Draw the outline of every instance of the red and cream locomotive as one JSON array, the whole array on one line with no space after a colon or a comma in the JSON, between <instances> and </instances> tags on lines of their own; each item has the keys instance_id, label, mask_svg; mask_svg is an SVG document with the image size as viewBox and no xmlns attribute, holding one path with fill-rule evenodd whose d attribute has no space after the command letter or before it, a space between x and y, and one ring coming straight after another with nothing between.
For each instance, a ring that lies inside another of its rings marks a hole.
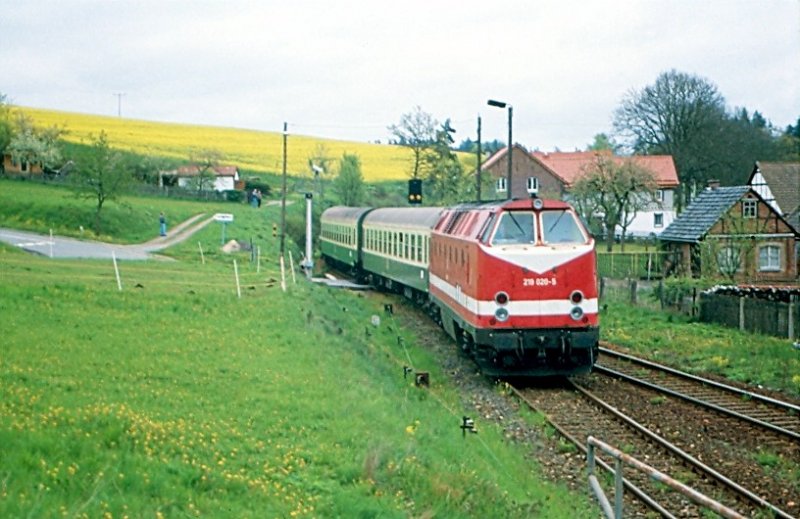
<instances>
[{"instance_id":1,"label":"red and cream locomotive","mask_svg":"<svg viewBox=\"0 0 800 519\"><path fill-rule=\"evenodd\" d=\"M598 289L594 241L570 205L562 201L533 198L463 205L446 208L357 208L333 207L323 212L321 242L323 256L326 260L365 278L378 287L403 294L424 306L466 353L473 357L485 375L506 377L523 376L571 375L590 371L597 357L599 336L598 309Z\"/></svg>"}]
</instances>

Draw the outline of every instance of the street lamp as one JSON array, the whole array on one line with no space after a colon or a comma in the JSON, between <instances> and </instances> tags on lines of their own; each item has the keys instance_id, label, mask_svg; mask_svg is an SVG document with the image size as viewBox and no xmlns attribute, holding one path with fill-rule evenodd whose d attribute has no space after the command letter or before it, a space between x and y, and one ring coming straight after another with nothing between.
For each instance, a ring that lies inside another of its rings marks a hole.
<instances>
[{"instance_id":1,"label":"street lamp","mask_svg":"<svg viewBox=\"0 0 800 519\"><path fill-rule=\"evenodd\" d=\"M501 108L508 108L508 142L507 165L507 195L510 200L512 197L512 147L513 143L512 138L512 127L513 109L512 105L499 101L490 99L487 103L490 106Z\"/></svg>"}]
</instances>

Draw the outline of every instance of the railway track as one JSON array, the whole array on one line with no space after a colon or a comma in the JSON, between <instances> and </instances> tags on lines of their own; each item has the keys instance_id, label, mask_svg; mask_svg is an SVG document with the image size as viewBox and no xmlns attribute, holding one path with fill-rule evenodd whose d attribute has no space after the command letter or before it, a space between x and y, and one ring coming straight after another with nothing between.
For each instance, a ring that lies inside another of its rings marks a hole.
<instances>
[{"instance_id":1,"label":"railway track","mask_svg":"<svg viewBox=\"0 0 800 519\"><path fill-rule=\"evenodd\" d=\"M725 463L715 459L706 459L705 453L697 455L675 442L681 429L679 424L661 424L659 433L653 431L652 424L643 424L620 410L617 406L606 401L606 394L601 398L596 390L588 389L582 381L568 381L563 388L541 387L527 388L511 387L517 396L537 411L543 413L560 434L586 453L585 440L590 435L600 439L662 472L667 474L747 517L772 517L791 518L795 512L785 510L770 501L775 494L769 494L769 498L762 497L763 488L750 488L746 473L744 483L738 483L720 470ZM647 516L653 510L665 517L705 517L707 513L679 494L654 483L644 474L629 469L625 471L625 516ZM609 468L614 465L613 460L598 456ZM697 443L697 439L687 438L683 445ZM793 503L791 495L786 499L782 499L780 504ZM607 392L608 388L602 384L599 388Z\"/></svg>"},{"instance_id":2,"label":"railway track","mask_svg":"<svg viewBox=\"0 0 800 519\"><path fill-rule=\"evenodd\" d=\"M670 396L678 398L736 418L794 440L800 443L800 406L697 376L606 348L601 348L601 355L595 367L595 371L646 387Z\"/></svg>"}]
</instances>

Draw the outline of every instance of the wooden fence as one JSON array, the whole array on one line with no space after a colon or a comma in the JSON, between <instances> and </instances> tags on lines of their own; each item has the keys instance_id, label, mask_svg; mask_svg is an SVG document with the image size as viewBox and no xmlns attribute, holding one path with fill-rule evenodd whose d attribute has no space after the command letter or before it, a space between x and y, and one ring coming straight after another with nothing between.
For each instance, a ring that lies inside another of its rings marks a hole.
<instances>
[{"instance_id":1,"label":"wooden fence","mask_svg":"<svg viewBox=\"0 0 800 519\"><path fill-rule=\"evenodd\" d=\"M599 276L615 279L641 279L648 280L662 278L664 261L669 252L653 252L597 252L597 259Z\"/></svg>"},{"instance_id":2,"label":"wooden fence","mask_svg":"<svg viewBox=\"0 0 800 519\"><path fill-rule=\"evenodd\" d=\"M711 322L747 331L782 337L787 337L793 340L800 338L800 304L795 300L789 303L766 300L762 299L715 294L700 294L699 320L703 322Z\"/></svg>"}]
</instances>

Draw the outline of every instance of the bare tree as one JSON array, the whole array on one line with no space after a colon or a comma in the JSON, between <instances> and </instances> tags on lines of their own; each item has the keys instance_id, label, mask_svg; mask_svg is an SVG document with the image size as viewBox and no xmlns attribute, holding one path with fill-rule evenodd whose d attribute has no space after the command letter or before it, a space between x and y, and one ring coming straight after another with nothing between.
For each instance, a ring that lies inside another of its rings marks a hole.
<instances>
[{"instance_id":1,"label":"bare tree","mask_svg":"<svg viewBox=\"0 0 800 519\"><path fill-rule=\"evenodd\" d=\"M418 178L423 175L421 169L425 166L427 153L436 141L436 130L438 123L431 114L423 111L420 106L416 106L411 112L403 114L399 124L388 126L391 133L397 138L397 144L411 148L413 155L411 178Z\"/></svg>"},{"instance_id":2,"label":"bare tree","mask_svg":"<svg viewBox=\"0 0 800 519\"><path fill-rule=\"evenodd\" d=\"M199 194L210 184L212 184L215 177L215 170L224 159L224 155L221 151L214 149L203 149L190 154L190 162L198 168L197 176L194 182Z\"/></svg>"},{"instance_id":3,"label":"bare tree","mask_svg":"<svg viewBox=\"0 0 800 519\"><path fill-rule=\"evenodd\" d=\"M612 251L617 225L622 229L622 250L624 250L624 238L628 227L637 213L652 203L656 183L654 173L636 163L635 158L625 158L618 164L610 154L596 153L593 161L585 166L581 176L571 190L577 205L586 219L599 218L606 235L607 250Z\"/></svg>"},{"instance_id":4,"label":"bare tree","mask_svg":"<svg viewBox=\"0 0 800 519\"><path fill-rule=\"evenodd\" d=\"M671 155L676 163L683 185L691 190L699 183L704 183L708 176L708 171L715 167L714 159L718 154L708 154L709 148L719 136L725 117L725 101L715 86L703 78L671 70L660 75L654 84L639 91L633 90L628 92L614 114L613 127L620 136L628 139L628 145L634 152L651 154L660 153Z\"/></svg>"}]
</instances>

